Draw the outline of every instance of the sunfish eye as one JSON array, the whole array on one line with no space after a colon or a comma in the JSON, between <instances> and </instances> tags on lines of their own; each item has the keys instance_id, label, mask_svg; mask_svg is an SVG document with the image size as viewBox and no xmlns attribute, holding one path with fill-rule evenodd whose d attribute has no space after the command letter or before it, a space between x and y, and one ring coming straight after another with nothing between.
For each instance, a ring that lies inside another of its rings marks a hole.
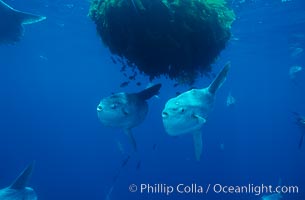
<instances>
[{"instance_id":1,"label":"sunfish eye","mask_svg":"<svg viewBox=\"0 0 305 200\"><path fill-rule=\"evenodd\" d=\"M184 108L180 108L180 112L184 113L183 112L186 110Z\"/></svg>"},{"instance_id":2,"label":"sunfish eye","mask_svg":"<svg viewBox=\"0 0 305 200\"><path fill-rule=\"evenodd\" d=\"M111 108L114 109L117 107L117 104L111 104Z\"/></svg>"}]
</instances>

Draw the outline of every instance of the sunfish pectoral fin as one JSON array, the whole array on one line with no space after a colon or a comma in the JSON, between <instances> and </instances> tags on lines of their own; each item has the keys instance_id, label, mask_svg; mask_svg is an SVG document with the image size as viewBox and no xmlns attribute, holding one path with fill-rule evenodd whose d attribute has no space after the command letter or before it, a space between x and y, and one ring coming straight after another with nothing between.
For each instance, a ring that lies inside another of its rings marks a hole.
<instances>
[{"instance_id":1,"label":"sunfish pectoral fin","mask_svg":"<svg viewBox=\"0 0 305 200\"><path fill-rule=\"evenodd\" d=\"M36 15L29 13L18 11L16 11L16 14L18 18L21 22L23 24L31 24L39 22L44 20L47 18L44 16Z\"/></svg>"},{"instance_id":2,"label":"sunfish pectoral fin","mask_svg":"<svg viewBox=\"0 0 305 200\"><path fill-rule=\"evenodd\" d=\"M193 133L193 137L195 152L196 160L199 161L200 161L200 156L201 158L203 144L202 143L202 135L200 130L197 131Z\"/></svg>"},{"instance_id":3,"label":"sunfish pectoral fin","mask_svg":"<svg viewBox=\"0 0 305 200\"><path fill-rule=\"evenodd\" d=\"M27 183L28 180L32 172L32 171L34 164L34 160L32 163L27 166L24 170L17 178L12 184L10 187L12 189L21 190L19 189L24 189L26 187Z\"/></svg>"},{"instance_id":4,"label":"sunfish pectoral fin","mask_svg":"<svg viewBox=\"0 0 305 200\"><path fill-rule=\"evenodd\" d=\"M197 118L199 122L199 124L203 124L206 123L206 119L203 117L199 115L195 114L194 113L193 117Z\"/></svg>"},{"instance_id":5,"label":"sunfish pectoral fin","mask_svg":"<svg viewBox=\"0 0 305 200\"><path fill-rule=\"evenodd\" d=\"M134 150L137 151L137 148L136 141L132 133L131 129L126 129L123 131L127 134L132 145Z\"/></svg>"},{"instance_id":6,"label":"sunfish pectoral fin","mask_svg":"<svg viewBox=\"0 0 305 200\"><path fill-rule=\"evenodd\" d=\"M226 77L231 65L229 61L227 64L226 62L226 64L221 71L210 85L208 88L209 92L213 94L217 91L218 87L219 89L223 83L226 79Z\"/></svg>"}]
</instances>

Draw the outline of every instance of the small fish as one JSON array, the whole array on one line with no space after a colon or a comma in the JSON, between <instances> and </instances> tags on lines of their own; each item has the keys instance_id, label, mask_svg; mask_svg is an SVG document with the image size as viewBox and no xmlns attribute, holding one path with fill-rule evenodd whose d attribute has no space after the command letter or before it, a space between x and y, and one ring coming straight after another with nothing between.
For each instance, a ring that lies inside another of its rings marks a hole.
<instances>
[{"instance_id":1,"label":"small fish","mask_svg":"<svg viewBox=\"0 0 305 200\"><path fill-rule=\"evenodd\" d=\"M111 56L111 59L114 64L117 64L117 62L113 56Z\"/></svg>"},{"instance_id":2,"label":"small fish","mask_svg":"<svg viewBox=\"0 0 305 200\"><path fill-rule=\"evenodd\" d=\"M126 62L128 66L132 68L133 67L133 63L131 61L127 60L127 62Z\"/></svg>"},{"instance_id":3,"label":"small fish","mask_svg":"<svg viewBox=\"0 0 305 200\"><path fill-rule=\"evenodd\" d=\"M297 47L298 48L293 48L292 50L291 57L296 58L297 57L304 51L303 48Z\"/></svg>"},{"instance_id":4,"label":"small fish","mask_svg":"<svg viewBox=\"0 0 305 200\"><path fill-rule=\"evenodd\" d=\"M121 82L120 87L124 87L129 86L127 85L131 82L128 81L126 81L122 83Z\"/></svg>"},{"instance_id":5,"label":"small fish","mask_svg":"<svg viewBox=\"0 0 305 200\"><path fill-rule=\"evenodd\" d=\"M133 76L129 76L128 79L131 80L135 80L135 77Z\"/></svg>"},{"instance_id":6,"label":"small fish","mask_svg":"<svg viewBox=\"0 0 305 200\"><path fill-rule=\"evenodd\" d=\"M154 144L152 148L154 151L156 150L157 146L157 144Z\"/></svg>"},{"instance_id":7,"label":"small fish","mask_svg":"<svg viewBox=\"0 0 305 200\"><path fill-rule=\"evenodd\" d=\"M141 82L137 82L136 84L137 86L141 86L142 85Z\"/></svg>"},{"instance_id":8,"label":"small fish","mask_svg":"<svg viewBox=\"0 0 305 200\"><path fill-rule=\"evenodd\" d=\"M301 131L301 136L298 147L299 147L300 150L302 148L305 132L305 117L296 112L292 112L294 115L296 120L296 124L300 127Z\"/></svg>"},{"instance_id":9,"label":"small fish","mask_svg":"<svg viewBox=\"0 0 305 200\"><path fill-rule=\"evenodd\" d=\"M301 66L299 66L295 65L297 66L292 66L289 70L289 75L291 79L294 79L295 78L297 73L301 72L303 69Z\"/></svg>"},{"instance_id":10,"label":"small fish","mask_svg":"<svg viewBox=\"0 0 305 200\"><path fill-rule=\"evenodd\" d=\"M232 96L231 92L230 92L227 97L226 103L227 107L231 107L235 105L236 101L236 99Z\"/></svg>"},{"instance_id":11,"label":"small fish","mask_svg":"<svg viewBox=\"0 0 305 200\"><path fill-rule=\"evenodd\" d=\"M48 58L46 56L42 55L40 55L39 58L44 61L48 61Z\"/></svg>"},{"instance_id":12,"label":"small fish","mask_svg":"<svg viewBox=\"0 0 305 200\"><path fill-rule=\"evenodd\" d=\"M142 163L140 159L137 164L136 169L137 171L140 170L141 166L141 162Z\"/></svg>"},{"instance_id":13,"label":"small fish","mask_svg":"<svg viewBox=\"0 0 305 200\"><path fill-rule=\"evenodd\" d=\"M122 66L120 72L124 72L126 71L126 64L124 63L122 63ZM125 78L127 75L128 74L124 73ZM126 75L125 76L125 74L126 74Z\"/></svg>"},{"instance_id":14,"label":"small fish","mask_svg":"<svg viewBox=\"0 0 305 200\"><path fill-rule=\"evenodd\" d=\"M172 86L175 87L176 87L180 84L178 83L176 83Z\"/></svg>"}]
</instances>

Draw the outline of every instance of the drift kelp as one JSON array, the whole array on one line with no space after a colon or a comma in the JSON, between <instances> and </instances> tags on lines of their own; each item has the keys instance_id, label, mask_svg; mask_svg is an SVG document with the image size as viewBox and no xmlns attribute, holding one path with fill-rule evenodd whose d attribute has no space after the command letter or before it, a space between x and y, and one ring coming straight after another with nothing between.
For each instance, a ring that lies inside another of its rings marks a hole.
<instances>
[{"instance_id":1,"label":"drift kelp","mask_svg":"<svg viewBox=\"0 0 305 200\"><path fill-rule=\"evenodd\" d=\"M230 33L231 25L235 18L233 11L228 8L224 0L153 0L93 0L90 8L89 15L96 25L97 31L103 42L110 50L114 54L124 58L129 62L134 64L139 70L149 76L151 79L161 75L165 75L171 79L175 79L181 82L191 83L200 74L210 71L211 65L225 47L230 37Z\"/></svg>"}]
</instances>

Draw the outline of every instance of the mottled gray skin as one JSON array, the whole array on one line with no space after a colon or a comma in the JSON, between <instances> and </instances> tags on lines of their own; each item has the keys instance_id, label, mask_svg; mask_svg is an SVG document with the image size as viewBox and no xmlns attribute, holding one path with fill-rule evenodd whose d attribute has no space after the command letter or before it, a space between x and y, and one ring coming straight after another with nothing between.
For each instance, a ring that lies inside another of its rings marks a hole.
<instances>
[{"instance_id":1,"label":"mottled gray skin","mask_svg":"<svg viewBox=\"0 0 305 200\"><path fill-rule=\"evenodd\" d=\"M0 190L0 200L37 200L37 196L35 192L32 188L28 187L26 187L27 182L32 172L33 164L33 163L29 165L19 176L9 187L4 188Z\"/></svg>"},{"instance_id":2,"label":"mottled gray skin","mask_svg":"<svg viewBox=\"0 0 305 200\"><path fill-rule=\"evenodd\" d=\"M146 100L153 96L158 94L161 84L157 84L138 93L125 93L123 92L114 94L108 97L102 99L97 107L97 112L99 120L106 126L117 127L123 129L125 133L129 136L132 144L136 151L136 143L131 131L131 129L137 126L143 122L147 115L148 111L148 105Z\"/></svg>"},{"instance_id":3,"label":"mottled gray skin","mask_svg":"<svg viewBox=\"0 0 305 200\"><path fill-rule=\"evenodd\" d=\"M227 64L218 75L215 79L208 87L201 89L194 89L187 91L172 99L168 100L162 113L163 124L166 131L170 136L176 136L186 134L193 134L194 143L196 159L200 160L201 155L202 151L202 138L201 129L206 120L214 102L215 94L219 87L221 86L225 79L230 66L231 65Z\"/></svg>"},{"instance_id":4,"label":"mottled gray skin","mask_svg":"<svg viewBox=\"0 0 305 200\"><path fill-rule=\"evenodd\" d=\"M34 15L30 13L27 13L19 11L11 7L7 4L0 0L0 44L6 44L18 42L22 36L24 31L23 30L23 25L26 24L30 24L45 20L47 18L43 16Z\"/></svg>"}]
</instances>

